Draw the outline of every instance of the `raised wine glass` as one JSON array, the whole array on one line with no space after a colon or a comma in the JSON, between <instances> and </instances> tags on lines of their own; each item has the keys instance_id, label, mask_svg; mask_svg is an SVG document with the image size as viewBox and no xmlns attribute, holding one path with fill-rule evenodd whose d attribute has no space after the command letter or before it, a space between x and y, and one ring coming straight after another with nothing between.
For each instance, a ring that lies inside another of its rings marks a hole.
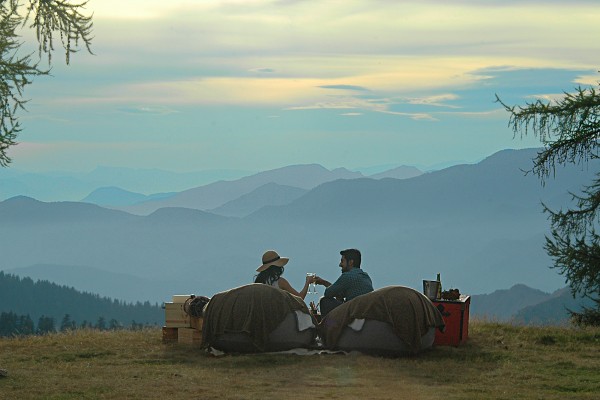
<instances>
[{"instance_id":1,"label":"raised wine glass","mask_svg":"<svg viewBox=\"0 0 600 400\"><path fill-rule=\"evenodd\" d=\"M310 284L309 289L307 293L312 294L317 294L316 287L316 283L315 285L314 278L316 277L316 273L309 272L308 274L307 272L307 276L313 278L313 282Z\"/></svg>"}]
</instances>

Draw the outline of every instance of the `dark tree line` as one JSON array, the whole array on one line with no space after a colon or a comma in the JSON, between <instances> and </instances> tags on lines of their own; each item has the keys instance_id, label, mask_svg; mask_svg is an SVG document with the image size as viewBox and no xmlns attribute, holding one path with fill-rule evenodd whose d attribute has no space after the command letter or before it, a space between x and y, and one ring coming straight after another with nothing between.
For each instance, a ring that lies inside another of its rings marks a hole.
<instances>
[{"instance_id":1,"label":"dark tree line","mask_svg":"<svg viewBox=\"0 0 600 400\"><path fill-rule=\"evenodd\" d=\"M30 278L23 278L0 271L0 312L7 313L12 313L18 316L27 316L33 321L38 321L38 329L42 318L51 318L57 330L62 330L63 325L72 328L87 327L101 329L109 329L117 327L128 328L132 326L137 327L147 325L162 325L164 321L164 311L159 304L152 304L147 301L143 302L130 303L93 294L78 291L71 287L63 286L46 281L34 281Z\"/></svg>"},{"instance_id":2,"label":"dark tree line","mask_svg":"<svg viewBox=\"0 0 600 400\"><path fill-rule=\"evenodd\" d=\"M0 315L0 337L9 337L35 335L41 335L58 332L63 332L80 329L114 330L125 329L138 330L148 326L148 324L138 323L132 320L130 325L125 326L114 318L107 321L102 315L94 324L85 320L78 324L77 321L71 319L70 314L65 314L61 321L60 326L56 326L54 318L45 316L38 317L37 327L30 315L18 315L13 312L2 312Z\"/></svg>"}]
</instances>

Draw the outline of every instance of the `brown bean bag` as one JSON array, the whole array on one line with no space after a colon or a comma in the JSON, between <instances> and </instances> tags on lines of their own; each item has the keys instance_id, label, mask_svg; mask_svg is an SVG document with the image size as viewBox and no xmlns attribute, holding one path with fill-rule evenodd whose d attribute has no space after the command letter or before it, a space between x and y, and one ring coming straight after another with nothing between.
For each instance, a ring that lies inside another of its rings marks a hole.
<instances>
[{"instance_id":1,"label":"brown bean bag","mask_svg":"<svg viewBox=\"0 0 600 400\"><path fill-rule=\"evenodd\" d=\"M262 284L250 284L222 292L214 295L204 309L203 342L203 347L211 347L228 352L250 352L279 351L308 346L315 341L316 331L315 327L299 330L297 312L310 316L307 306L300 298L280 289Z\"/></svg>"},{"instance_id":2,"label":"brown bean bag","mask_svg":"<svg viewBox=\"0 0 600 400\"><path fill-rule=\"evenodd\" d=\"M339 306L330 312L322 321L319 328L326 347L333 350L342 350L349 351L356 350L369 353L393 355L407 353L415 354L432 346L436 328L443 329L444 322L439 311L430 300L418 291L404 286L389 286L355 298ZM357 331L348 326L355 320L365 320L361 330Z\"/></svg>"}]
</instances>

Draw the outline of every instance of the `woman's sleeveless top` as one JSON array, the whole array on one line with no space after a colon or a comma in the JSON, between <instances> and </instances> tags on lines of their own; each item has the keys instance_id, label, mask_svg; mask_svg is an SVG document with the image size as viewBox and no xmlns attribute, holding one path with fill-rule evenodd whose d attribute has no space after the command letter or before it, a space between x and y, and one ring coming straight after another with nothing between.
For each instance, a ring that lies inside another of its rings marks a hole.
<instances>
[{"instance_id":1,"label":"woman's sleeveless top","mask_svg":"<svg viewBox=\"0 0 600 400\"><path fill-rule=\"evenodd\" d=\"M267 285L269 285L277 288L281 288L279 286L279 279L278 279L274 281Z\"/></svg>"}]
</instances>

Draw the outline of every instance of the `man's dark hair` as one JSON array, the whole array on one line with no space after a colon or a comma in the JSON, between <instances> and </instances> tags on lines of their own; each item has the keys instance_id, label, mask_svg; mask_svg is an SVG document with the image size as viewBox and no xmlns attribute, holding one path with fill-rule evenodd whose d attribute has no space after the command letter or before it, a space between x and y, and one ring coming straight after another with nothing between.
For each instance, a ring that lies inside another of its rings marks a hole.
<instances>
[{"instance_id":1,"label":"man's dark hair","mask_svg":"<svg viewBox=\"0 0 600 400\"><path fill-rule=\"evenodd\" d=\"M360 268L361 262L361 254L359 250L357 249L346 249L341 251L340 252L341 256L343 256L348 262L353 259L353 266L356 268Z\"/></svg>"}]
</instances>

